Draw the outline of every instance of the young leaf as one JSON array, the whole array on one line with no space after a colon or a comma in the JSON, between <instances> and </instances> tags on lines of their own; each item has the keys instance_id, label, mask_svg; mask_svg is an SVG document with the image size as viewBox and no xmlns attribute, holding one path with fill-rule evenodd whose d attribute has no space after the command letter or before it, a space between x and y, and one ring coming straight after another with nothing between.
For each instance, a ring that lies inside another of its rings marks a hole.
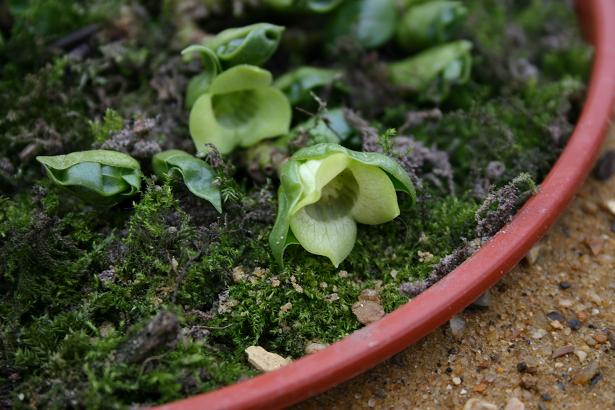
<instances>
[{"instance_id":1,"label":"young leaf","mask_svg":"<svg viewBox=\"0 0 615 410\"><path fill-rule=\"evenodd\" d=\"M264 3L283 11L301 12L326 13L331 11L344 1L342 0L264 0Z\"/></svg>"},{"instance_id":2,"label":"young leaf","mask_svg":"<svg viewBox=\"0 0 615 410\"><path fill-rule=\"evenodd\" d=\"M201 45L191 45L182 51L182 55L186 58L198 53L202 58L203 72L190 80L187 87L185 103L187 108L191 108L199 97L206 92L212 82L215 78L222 70L219 59L211 49Z\"/></svg>"},{"instance_id":3,"label":"young leaf","mask_svg":"<svg viewBox=\"0 0 615 410\"><path fill-rule=\"evenodd\" d=\"M389 64L390 78L392 83L418 95L420 99L429 101L438 102L446 98L452 86L466 83L470 77L472 62L470 51L472 47L471 42L460 40L429 49L402 61Z\"/></svg>"},{"instance_id":4,"label":"young leaf","mask_svg":"<svg viewBox=\"0 0 615 410\"><path fill-rule=\"evenodd\" d=\"M243 27L227 29L219 33L213 38L205 42L205 46L213 50L224 66L229 67L243 64L247 64L259 66L265 63L274 53L278 47L284 27L266 23L258 23Z\"/></svg>"},{"instance_id":5,"label":"young leaf","mask_svg":"<svg viewBox=\"0 0 615 410\"><path fill-rule=\"evenodd\" d=\"M180 174L188 189L195 195L208 201L215 207L218 212L222 213L221 196L219 189L214 183L215 173L207 163L181 150L169 150L156 154L152 159L152 164L155 174L161 177L164 175Z\"/></svg>"},{"instance_id":6,"label":"young leaf","mask_svg":"<svg viewBox=\"0 0 615 410\"><path fill-rule=\"evenodd\" d=\"M467 13L467 10L460 1L438 0L412 6L403 14L397 29L396 38L401 47L409 51L417 50L449 41Z\"/></svg>"},{"instance_id":7,"label":"young leaf","mask_svg":"<svg viewBox=\"0 0 615 410\"><path fill-rule=\"evenodd\" d=\"M337 70L304 66L293 70L281 76L274 82L274 86L280 90L286 95L293 106L302 103L309 102L312 98L309 92L325 87L330 86L337 79L341 76L341 72Z\"/></svg>"},{"instance_id":8,"label":"young leaf","mask_svg":"<svg viewBox=\"0 0 615 410\"><path fill-rule=\"evenodd\" d=\"M389 41L394 34L397 22L397 11L394 0L354 0L345 2L336 10L328 26L328 31L330 36L333 41L343 37L349 37L355 40L366 49L371 49L379 47Z\"/></svg>"},{"instance_id":9,"label":"young leaf","mask_svg":"<svg viewBox=\"0 0 615 410\"><path fill-rule=\"evenodd\" d=\"M139 191L142 177L139 163L128 155L120 152L104 150L92 150L90 151L76 152L65 155L51 156L40 156L36 158L44 166L49 178L57 184L65 187L70 191L81 198L95 205L106 206L114 205L123 199L133 195Z\"/></svg>"}]
</instances>

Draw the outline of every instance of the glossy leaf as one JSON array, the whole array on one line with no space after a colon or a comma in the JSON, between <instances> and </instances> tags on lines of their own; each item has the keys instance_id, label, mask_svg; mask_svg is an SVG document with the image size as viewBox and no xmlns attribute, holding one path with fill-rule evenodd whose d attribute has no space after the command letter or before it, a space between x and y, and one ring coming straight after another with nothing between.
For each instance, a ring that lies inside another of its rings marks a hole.
<instances>
[{"instance_id":1,"label":"glossy leaf","mask_svg":"<svg viewBox=\"0 0 615 410\"><path fill-rule=\"evenodd\" d=\"M284 27L279 26L267 23L258 23L243 27L227 29L219 33L213 38L205 42L205 46L213 50L224 66L229 67L244 64L256 65L258 66L264 64L274 53L278 47Z\"/></svg>"},{"instance_id":2,"label":"glossy leaf","mask_svg":"<svg viewBox=\"0 0 615 410\"><path fill-rule=\"evenodd\" d=\"M405 12L398 26L396 34L397 40L401 47L409 51L418 50L449 41L467 13L467 10L460 1L452 1L438 0L412 6Z\"/></svg>"},{"instance_id":3,"label":"glossy leaf","mask_svg":"<svg viewBox=\"0 0 615 410\"><path fill-rule=\"evenodd\" d=\"M394 0L354 0L345 2L336 10L332 18L328 27L328 31L331 39L335 40L344 37L348 37L352 38L367 49L376 48L386 43L394 34L397 22L397 9Z\"/></svg>"},{"instance_id":4,"label":"glossy leaf","mask_svg":"<svg viewBox=\"0 0 615 410\"><path fill-rule=\"evenodd\" d=\"M95 205L107 206L115 204L125 198L133 195L139 191L142 177L139 163L128 155L120 152L104 150L91 150L55 156L40 156L36 159L44 166L48 176L57 184L65 187L79 197Z\"/></svg>"},{"instance_id":5,"label":"glossy leaf","mask_svg":"<svg viewBox=\"0 0 615 410\"><path fill-rule=\"evenodd\" d=\"M447 96L452 86L466 83L470 78L472 62L470 51L472 47L471 42L461 40L429 49L402 61L389 64L390 76L392 83L418 95L420 99L438 102Z\"/></svg>"},{"instance_id":6,"label":"glossy leaf","mask_svg":"<svg viewBox=\"0 0 615 410\"><path fill-rule=\"evenodd\" d=\"M283 92L288 98L292 105L297 105L304 102L312 100L310 93L318 89L332 85L342 74L339 70L321 68L304 66L293 70L280 77L274 82L274 86Z\"/></svg>"},{"instance_id":7,"label":"glossy leaf","mask_svg":"<svg viewBox=\"0 0 615 410\"><path fill-rule=\"evenodd\" d=\"M336 267L349 255L356 238L356 223L378 224L390 221L400 214L395 190L407 192L414 201L415 192L409 176L394 160L382 154L357 152L349 150L336 144L319 144L299 150L282 168L280 173L281 185L278 195L279 205L277 217L269 239L274 256L281 263L285 247L291 244L300 244L309 252L328 257Z\"/></svg>"},{"instance_id":8,"label":"glossy leaf","mask_svg":"<svg viewBox=\"0 0 615 410\"><path fill-rule=\"evenodd\" d=\"M177 174L181 175L186 186L193 194L208 201L215 207L218 212L222 212L221 199L221 195L219 189L214 183L215 173L206 162L183 151L179 150L168 150L155 155L152 160L152 164L155 174L159 176Z\"/></svg>"},{"instance_id":9,"label":"glossy leaf","mask_svg":"<svg viewBox=\"0 0 615 410\"><path fill-rule=\"evenodd\" d=\"M343 0L264 0L264 3L280 10L286 11L301 12L326 13L331 11L343 2Z\"/></svg>"},{"instance_id":10,"label":"glossy leaf","mask_svg":"<svg viewBox=\"0 0 615 410\"><path fill-rule=\"evenodd\" d=\"M291 107L285 95L271 85L271 74L267 71L251 65L240 65L227 70L215 78L204 95L198 98L191 111L189 122L190 133L198 151L205 151L208 143L213 144L223 154L229 153L237 146L247 147L263 139L288 133L291 119Z\"/></svg>"}]
</instances>

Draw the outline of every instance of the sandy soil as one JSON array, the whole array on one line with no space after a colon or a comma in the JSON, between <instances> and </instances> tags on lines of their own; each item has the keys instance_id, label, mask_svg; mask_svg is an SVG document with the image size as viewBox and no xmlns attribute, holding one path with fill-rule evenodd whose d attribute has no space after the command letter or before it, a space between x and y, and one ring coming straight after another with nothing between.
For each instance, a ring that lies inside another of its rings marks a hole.
<instances>
[{"instance_id":1,"label":"sandy soil","mask_svg":"<svg viewBox=\"0 0 615 410\"><path fill-rule=\"evenodd\" d=\"M569 208L534 251L535 260L531 263L525 260L490 291L489 308L467 310L458 316L466 322L462 334L453 335L450 325L443 326L421 341L371 371L297 406L301 409L337 409L360 408L409 409L471 409L615 409L615 256L615 215L609 211L606 202L615 199L615 176L604 183L590 177ZM615 149L615 129L611 132L606 148ZM478 401L490 402L494 407L471 407Z\"/></svg>"}]
</instances>

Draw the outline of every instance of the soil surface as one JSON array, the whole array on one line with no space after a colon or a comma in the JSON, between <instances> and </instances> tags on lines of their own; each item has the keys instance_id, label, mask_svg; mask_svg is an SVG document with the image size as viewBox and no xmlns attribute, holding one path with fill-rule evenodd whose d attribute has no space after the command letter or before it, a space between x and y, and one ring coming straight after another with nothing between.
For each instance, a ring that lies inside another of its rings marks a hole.
<instances>
[{"instance_id":1,"label":"soil surface","mask_svg":"<svg viewBox=\"0 0 615 410\"><path fill-rule=\"evenodd\" d=\"M299 405L297 409L348 408L424 409L539 409L615 409L615 206L611 212L606 202L615 199L615 176L602 182L591 176L559 221L524 261L491 290L487 307L473 307L460 314L454 322L455 336L450 323L371 371ZM615 149L615 127L611 132L605 149ZM490 403L495 406L480 406L479 401Z\"/></svg>"}]
</instances>

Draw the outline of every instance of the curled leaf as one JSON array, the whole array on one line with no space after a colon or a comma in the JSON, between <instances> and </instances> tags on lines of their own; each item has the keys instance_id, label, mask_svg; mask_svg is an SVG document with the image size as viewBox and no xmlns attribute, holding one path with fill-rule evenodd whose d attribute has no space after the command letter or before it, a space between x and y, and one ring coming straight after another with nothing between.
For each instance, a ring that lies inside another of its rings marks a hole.
<instances>
[{"instance_id":1,"label":"curled leaf","mask_svg":"<svg viewBox=\"0 0 615 410\"><path fill-rule=\"evenodd\" d=\"M274 82L274 86L282 91L288 98L292 105L296 105L311 100L310 92L314 91L318 89L332 85L342 74L339 70L321 68L304 66L293 70L280 77Z\"/></svg>"},{"instance_id":2,"label":"curled leaf","mask_svg":"<svg viewBox=\"0 0 615 410\"><path fill-rule=\"evenodd\" d=\"M205 42L205 46L213 50L223 65L229 67L244 64L256 65L258 66L264 64L274 53L278 47L284 27L266 23L257 23L243 27L227 29L219 33L213 38Z\"/></svg>"},{"instance_id":3,"label":"curled leaf","mask_svg":"<svg viewBox=\"0 0 615 410\"><path fill-rule=\"evenodd\" d=\"M208 143L212 144L223 154L229 153L237 146L248 147L263 139L288 133L291 119L291 108L287 98L282 92L271 86L272 78L268 71L249 65L239 65L225 71L214 79L206 92L197 99L190 113L189 123L190 133L198 151L205 151Z\"/></svg>"},{"instance_id":4,"label":"curled leaf","mask_svg":"<svg viewBox=\"0 0 615 410\"><path fill-rule=\"evenodd\" d=\"M403 15L397 29L396 36L397 40L401 47L410 51L422 49L431 46L449 41L467 13L467 10L460 1L439 0L411 6Z\"/></svg>"},{"instance_id":5,"label":"curled leaf","mask_svg":"<svg viewBox=\"0 0 615 410\"><path fill-rule=\"evenodd\" d=\"M351 38L367 49L376 48L386 43L394 34L397 22L397 11L394 0L355 0L345 2L336 10L332 18L328 27L329 35L333 40L345 37Z\"/></svg>"},{"instance_id":6,"label":"curled leaf","mask_svg":"<svg viewBox=\"0 0 615 410\"><path fill-rule=\"evenodd\" d=\"M351 151L339 145L324 143L305 148L297 152L282 168L280 173L281 185L278 194L278 213L269 240L274 256L281 263L285 248L291 244L300 244L309 252L328 257L336 267L346 258L353 248L356 238L357 223L370 224L386 223L400 214L395 190L405 191L414 200L415 192L410 178L400 165L390 158L382 154Z\"/></svg>"},{"instance_id":7,"label":"curled leaf","mask_svg":"<svg viewBox=\"0 0 615 410\"><path fill-rule=\"evenodd\" d=\"M40 156L36 158L44 167L50 179L59 185L63 186L79 197L95 205L106 206L114 205L123 199L131 196L139 191L142 177L139 163L128 155L120 152L104 150L91 150L55 156Z\"/></svg>"},{"instance_id":8,"label":"curled leaf","mask_svg":"<svg viewBox=\"0 0 615 410\"><path fill-rule=\"evenodd\" d=\"M198 53L202 57L203 72L190 80L188 84L185 102L187 108L191 108L196 100L203 94L205 93L214 79L222 70L219 59L213 51L207 47L200 45L191 45L182 51L182 55L186 57L186 58Z\"/></svg>"},{"instance_id":9,"label":"curled leaf","mask_svg":"<svg viewBox=\"0 0 615 410\"><path fill-rule=\"evenodd\" d=\"M472 62L470 51L472 47L471 42L460 40L431 48L409 58L389 65L390 76L392 83L419 95L421 99L438 102L444 99L448 94L452 86L466 83L470 78Z\"/></svg>"},{"instance_id":10,"label":"curled leaf","mask_svg":"<svg viewBox=\"0 0 615 410\"><path fill-rule=\"evenodd\" d=\"M159 176L177 174L181 175L186 186L194 195L208 201L215 207L218 212L222 212L221 199L220 191L214 182L215 174L209 165L204 161L180 150L169 150L156 154L152 159L152 164L155 174Z\"/></svg>"}]
</instances>

